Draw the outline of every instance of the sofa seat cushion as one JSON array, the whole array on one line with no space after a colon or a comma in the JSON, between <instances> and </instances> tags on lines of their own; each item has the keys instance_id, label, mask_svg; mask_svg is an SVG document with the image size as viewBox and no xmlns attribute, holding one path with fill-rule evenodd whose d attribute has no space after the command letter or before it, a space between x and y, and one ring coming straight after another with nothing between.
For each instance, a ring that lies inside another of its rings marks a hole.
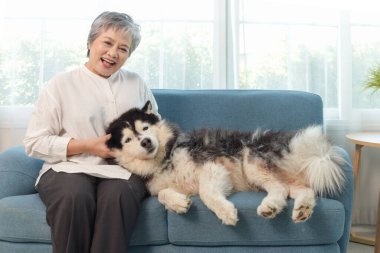
<instances>
[{"instance_id":1,"label":"sofa seat cushion","mask_svg":"<svg viewBox=\"0 0 380 253\"><path fill-rule=\"evenodd\" d=\"M165 244L169 243L168 239L167 222L167 212L162 204L160 204L156 198L149 197L143 201L135 228L134 232L132 235L130 245L132 246L145 245L158 245Z\"/></svg>"},{"instance_id":2,"label":"sofa seat cushion","mask_svg":"<svg viewBox=\"0 0 380 253\"><path fill-rule=\"evenodd\" d=\"M48 243L51 241L50 236L50 229L46 222L45 215L45 206L37 194L31 194L29 195L23 195L11 197L7 197L0 200L0 239L5 241L16 242L37 242Z\"/></svg>"},{"instance_id":3,"label":"sofa seat cushion","mask_svg":"<svg viewBox=\"0 0 380 253\"><path fill-rule=\"evenodd\" d=\"M179 245L209 246L244 245L267 246L314 245L331 244L337 242L343 233L345 217L345 213L343 205L338 201L330 199L319 198L311 218L306 222L294 224L291 219L291 215L293 204L293 200L288 200L288 205L275 219L266 219L257 215L256 210L266 193L257 193L242 192L231 195L229 199L234 203L238 210L238 214L239 220L236 226L229 226L223 225L219 219L212 213L207 208L198 197L192 197L193 204L187 213L182 216L172 212L168 212L168 226L169 240L172 244Z\"/></svg>"},{"instance_id":4,"label":"sofa seat cushion","mask_svg":"<svg viewBox=\"0 0 380 253\"><path fill-rule=\"evenodd\" d=\"M38 194L26 195L7 197L0 200L0 240L11 242L30 242L51 243L50 228L46 222L46 218L45 207ZM142 204L139 216L134 233L131 239L131 245L156 245L168 243L167 230L167 215L166 211L156 198L147 198Z\"/></svg>"}]
</instances>

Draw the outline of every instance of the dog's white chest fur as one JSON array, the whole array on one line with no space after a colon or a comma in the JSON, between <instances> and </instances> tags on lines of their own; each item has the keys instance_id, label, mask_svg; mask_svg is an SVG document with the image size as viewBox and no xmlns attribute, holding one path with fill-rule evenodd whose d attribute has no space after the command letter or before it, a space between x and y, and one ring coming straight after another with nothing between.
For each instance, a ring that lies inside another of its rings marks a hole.
<instances>
[{"instance_id":1,"label":"dog's white chest fur","mask_svg":"<svg viewBox=\"0 0 380 253\"><path fill-rule=\"evenodd\" d=\"M160 190L164 188L172 188L183 193L187 195L194 195L198 194L199 184L199 169L197 169L197 165L193 162L185 149L177 149L172 155L172 163L174 168L181 168L172 170L171 169L165 170L158 174L148 182L148 188L152 195L157 195Z\"/></svg>"}]
</instances>

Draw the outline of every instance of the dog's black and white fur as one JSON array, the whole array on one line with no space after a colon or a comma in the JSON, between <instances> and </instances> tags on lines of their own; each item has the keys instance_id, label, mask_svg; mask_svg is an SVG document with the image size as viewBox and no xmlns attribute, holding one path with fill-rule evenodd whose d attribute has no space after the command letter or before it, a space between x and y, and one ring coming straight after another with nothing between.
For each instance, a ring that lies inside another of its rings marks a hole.
<instances>
[{"instance_id":1,"label":"dog's black and white fur","mask_svg":"<svg viewBox=\"0 0 380 253\"><path fill-rule=\"evenodd\" d=\"M335 147L329 143L319 126L312 126L294 133L271 131L238 132L219 129L200 129L185 134L175 125L161 119L151 111L151 105L148 101L142 109L135 108L126 112L110 124L107 133L111 133L112 137L106 144L116 155L116 162L130 171L146 179L147 188L152 195L157 195L160 202L168 209L178 213L186 213L191 204L190 196L198 194L206 206L214 212L224 224L235 225L239 219L236 208L226 197L234 192L258 190L266 191L267 195L257 209L257 213L263 217L274 218L286 205L288 197L295 199L292 215L293 222L306 221L312 213L315 205L315 195L333 194L342 190L345 179L340 166L345 162Z\"/></svg>"}]
</instances>

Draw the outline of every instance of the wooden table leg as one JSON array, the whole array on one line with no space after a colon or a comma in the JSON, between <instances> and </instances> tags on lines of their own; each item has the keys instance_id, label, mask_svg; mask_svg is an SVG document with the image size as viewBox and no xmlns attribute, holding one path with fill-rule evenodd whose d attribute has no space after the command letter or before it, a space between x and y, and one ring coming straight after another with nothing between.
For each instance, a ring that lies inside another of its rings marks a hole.
<instances>
[{"instance_id":1,"label":"wooden table leg","mask_svg":"<svg viewBox=\"0 0 380 253\"><path fill-rule=\"evenodd\" d=\"M354 205L355 207L356 199L357 185L358 177L360 162L361 154L361 150L363 146L364 145L356 144L355 147L354 159L353 164L354 182Z\"/></svg>"},{"instance_id":2,"label":"wooden table leg","mask_svg":"<svg viewBox=\"0 0 380 253\"><path fill-rule=\"evenodd\" d=\"M379 193L378 207L377 214L377 219L376 234L375 251L373 252L378 253L380 253L380 191Z\"/></svg>"},{"instance_id":3,"label":"wooden table leg","mask_svg":"<svg viewBox=\"0 0 380 253\"><path fill-rule=\"evenodd\" d=\"M361 154L361 152L363 145L357 144L355 146L354 160L353 163L354 183L354 208L356 205L356 200L357 186L359 170ZM360 244L375 245L374 238L363 236L361 236L353 231L352 227L351 229L350 234L350 240L353 242L362 243Z\"/></svg>"}]
</instances>

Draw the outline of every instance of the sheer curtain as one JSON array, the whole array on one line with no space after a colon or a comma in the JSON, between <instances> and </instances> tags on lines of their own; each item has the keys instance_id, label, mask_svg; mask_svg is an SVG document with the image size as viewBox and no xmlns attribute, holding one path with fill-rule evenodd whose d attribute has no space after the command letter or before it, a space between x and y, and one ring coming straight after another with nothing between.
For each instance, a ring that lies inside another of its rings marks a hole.
<instances>
[{"instance_id":1,"label":"sheer curtain","mask_svg":"<svg viewBox=\"0 0 380 253\"><path fill-rule=\"evenodd\" d=\"M235 27L238 31L239 88L295 89L308 91L319 94L323 98L325 109L325 117L329 126L343 125L347 128L367 128L379 129L380 117L374 117L380 108L380 95L371 95L372 91L363 89L364 82L368 77L370 68L380 65L380 28L379 5L374 1L353 1L349 2L327 1L315 1L275 0L269 1L242 0L233 2L238 5L238 21Z\"/></svg>"},{"instance_id":2,"label":"sheer curtain","mask_svg":"<svg viewBox=\"0 0 380 253\"><path fill-rule=\"evenodd\" d=\"M370 90L364 90L363 85L368 76L369 70L380 63L380 9L377 1L361 0L348 1L328 0L181 0L141 0L137 1L123 0L85 0L81 1L69 0L0 0L0 150L21 142L32 107L39 93L49 79L57 73L79 66L86 61L86 39L91 22L101 11L112 10L129 13L142 25L142 42L124 67L140 74L152 88L203 89L292 89L308 91L319 94L324 102L325 123L328 135L337 143L353 154L353 145L346 141L345 134L352 131L380 129L380 93L372 95ZM369 202L360 197L354 213L354 222L371 224L375 223L376 205L380 175L374 164L380 164L379 151L370 149L363 153L362 174L359 183L362 197L363 192L368 195Z\"/></svg>"}]
</instances>

